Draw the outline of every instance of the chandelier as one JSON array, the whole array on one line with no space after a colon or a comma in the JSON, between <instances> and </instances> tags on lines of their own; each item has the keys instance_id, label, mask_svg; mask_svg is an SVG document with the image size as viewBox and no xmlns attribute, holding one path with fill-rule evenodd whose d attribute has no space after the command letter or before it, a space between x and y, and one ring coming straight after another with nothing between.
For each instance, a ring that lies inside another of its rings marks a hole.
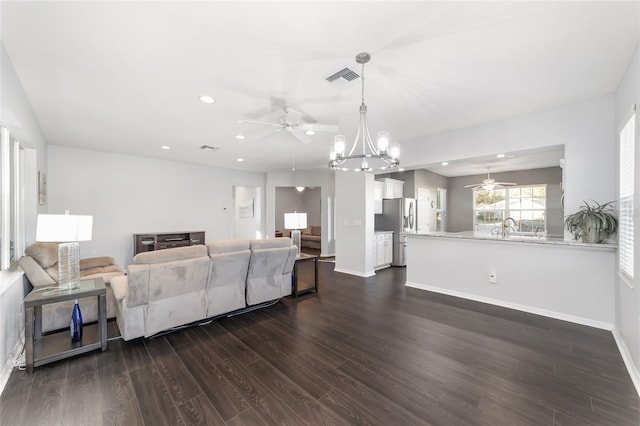
<instances>
[{"instance_id":1,"label":"chandelier","mask_svg":"<svg viewBox=\"0 0 640 426\"><path fill-rule=\"evenodd\" d=\"M370 61L370 55L366 53L361 53L356 56L356 62L362 65L361 77L362 83L362 102L359 110L360 114L359 125L354 142L349 152L345 156L345 135L335 135L334 140L334 148L330 155L329 167L333 170L353 171L358 172L363 171L382 170L395 168L399 167L399 146L396 142L390 143L388 131L381 131L377 133L377 144L374 144L368 130L366 117L367 113L367 107L364 102L364 65Z\"/></svg>"}]
</instances>

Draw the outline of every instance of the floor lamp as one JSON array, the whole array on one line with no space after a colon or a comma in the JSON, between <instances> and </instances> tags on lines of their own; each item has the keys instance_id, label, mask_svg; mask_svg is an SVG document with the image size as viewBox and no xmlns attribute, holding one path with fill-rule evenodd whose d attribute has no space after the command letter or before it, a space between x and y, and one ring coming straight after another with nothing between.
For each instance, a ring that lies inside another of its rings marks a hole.
<instances>
[{"instance_id":1,"label":"floor lamp","mask_svg":"<svg viewBox=\"0 0 640 426\"><path fill-rule=\"evenodd\" d=\"M59 275L58 284L61 289L74 289L79 287L80 277L80 271L79 262L80 258L79 241L87 241L91 240L92 228L92 216L82 215L70 215L68 213L63 215L45 214L39 214L37 218L36 241L41 242L59 242L58 247L58 267Z\"/></svg>"},{"instance_id":2,"label":"floor lamp","mask_svg":"<svg viewBox=\"0 0 640 426\"><path fill-rule=\"evenodd\" d=\"M307 227L307 214L294 212L295 213L284 213L284 225L285 229L293 230L291 232L292 243L298 247L298 257L300 257L301 249L301 234L300 229L303 229Z\"/></svg>"}]
</instances>

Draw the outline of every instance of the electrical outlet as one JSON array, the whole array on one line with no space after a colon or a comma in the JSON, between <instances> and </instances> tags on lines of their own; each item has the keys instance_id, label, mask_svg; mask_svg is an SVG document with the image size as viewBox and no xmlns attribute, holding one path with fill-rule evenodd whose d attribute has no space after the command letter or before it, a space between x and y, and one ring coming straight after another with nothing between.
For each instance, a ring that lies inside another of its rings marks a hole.
<instances>
[{"instance_id":1,"label":"electrical outlet","mask_svg":"<svg viewBox=\"0 0 640 426\"><path fill-rule=\"evenodd\" d=\"M497 274L496 269L495 267L491 267L489 270L489 283L493 283L493 284L497 283Z\"/></svg>"}]
</instances>

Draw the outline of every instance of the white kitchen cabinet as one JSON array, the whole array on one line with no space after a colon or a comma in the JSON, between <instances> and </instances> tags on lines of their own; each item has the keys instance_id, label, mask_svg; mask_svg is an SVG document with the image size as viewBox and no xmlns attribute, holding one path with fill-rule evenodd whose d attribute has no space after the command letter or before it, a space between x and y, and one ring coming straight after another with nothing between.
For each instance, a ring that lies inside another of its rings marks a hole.
<instances>
[{"instance_id":1,"label":"white kitchen cabinet","mask_svg":"<svg viewBox=\"0 0 640 426\"><path fill-rule=\"evenodd\" d=\"M375 232L375 263L374 268L379 269L387 267L392 263L393 257L393 232L389 231L383 232Z\"/></svg>"},{"instance_id":2,"label":"white kitchen cabinet","mask_svg":"<svg viewBox=\"0 0 640 426\"><path fill-rule=\"evenodd\" d=\"M382 214L382 204L384 188L384 183L381 181L374 181L374 214Z\"/></svg>"},{"instance_id":3,"label":"white kitchen cabinet","mask_svg":"<svg viewBox=\"0 0 640 426\"><path fill-rule=\"evenodd\" d=\"M383 199L390 199L403 198L404 181L402 181L395 179L388 178L384 178L381 182L383 183Z\"/></svg>"}]
</instances>

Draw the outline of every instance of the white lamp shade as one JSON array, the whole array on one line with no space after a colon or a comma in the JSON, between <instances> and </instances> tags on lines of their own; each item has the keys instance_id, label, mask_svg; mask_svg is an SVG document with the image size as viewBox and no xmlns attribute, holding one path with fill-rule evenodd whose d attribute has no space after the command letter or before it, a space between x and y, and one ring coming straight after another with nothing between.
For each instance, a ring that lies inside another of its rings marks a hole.
<instances>
[{"instance_id":1,"label":"white lamp shade","mask_svg":"<svg viewBox=\"0 0 640 426\"><path fill-rule=\"evenodd\" d=\"M302 229L307 227L307 213L299 213L295 212L293 213L285 213L284 218L284 225L285 229Z\"/></svg>"},{"instance_id":2,"label":"white lamp shade","mask_svg":"<svg viewBox=\"0 0 640 426\"><path fill-rule=\"evenodd\" d=\"M64 242L87 241L91 240L92 234L92 223L93 217L88 215L67 215L39 214L37 218L36 241L43 242Z\"/></svg>"}]
</instances>

